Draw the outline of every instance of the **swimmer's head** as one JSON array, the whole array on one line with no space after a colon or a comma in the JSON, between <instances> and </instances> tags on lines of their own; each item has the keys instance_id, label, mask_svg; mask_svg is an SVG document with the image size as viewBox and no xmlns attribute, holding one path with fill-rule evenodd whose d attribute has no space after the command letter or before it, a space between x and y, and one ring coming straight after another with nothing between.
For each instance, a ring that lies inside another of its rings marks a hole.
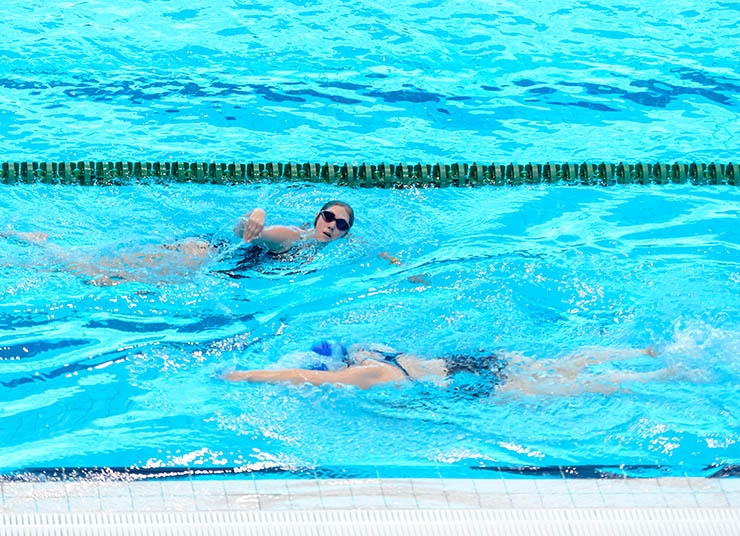
<instances>
[{"instance_id":1,"label":"swimmer's head","mask_svg":"<svg viewBox=\"0 0 740 536\"><path fill-rule=\"evenodd\" d=\"M346 357L347 353L347 349L340 342L328 340L322 340L312 346L311 351L323 356L329 357L342 358Z\"/></svg>"},{"instance_id":2,"label":"swimmer's head","mask_svg":"<svg viewBox=\"0 0 740 536\"><path fill-rule=\"evenodd\" d=\"M314 220L315 234L316 239L321 242L327 243L343 237L347 234L353 225L354 221L354 213L352 208L346 203L336 200L332 200L321 207Z\"/></svg>"}]
</instances>

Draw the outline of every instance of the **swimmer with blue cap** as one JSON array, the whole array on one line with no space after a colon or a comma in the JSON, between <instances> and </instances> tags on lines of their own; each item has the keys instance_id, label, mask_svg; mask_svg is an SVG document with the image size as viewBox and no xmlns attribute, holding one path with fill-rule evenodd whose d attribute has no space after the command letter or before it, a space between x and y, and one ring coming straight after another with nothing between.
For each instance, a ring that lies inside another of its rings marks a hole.
<instances>
[{"instance_id":1,"label":"swimmer with blue cap","mask_svg":"<svg viewBox=\"0 0 740 536\"><path fill-rule=\"evenodd\" d=\"M318 385L329 383L351 385L364 389L380 384L413 380L429 380L440 385L444 384L448 374L460 371L460 364L454 362L452 358L422 359L413 355L397 351L389 346L381 344L354 344L347 347L336 341L320 341L312 346L309 353L288 354L288 358L294 362L297 356L305 360L302 366L269 370L234 371L226 375L225 379L232 381L259 382L287 382L297 384L307 383ZM485 363L483 358L470 370L491 367L496 357L491 354ZM285 362L282 358L280 364L284 366Z\"/></svg>"},{"instance_id":2,"label":"swimmer with blue cap","mask_svg":"<svg viewBox=\"0 0 740 536\"><path fill-rule=\"evenodd\" d=\"M667 367L645 372L636 372L603 366L613 362L656 357L657 353L652 348L587 349L578 354L554 358L537 358L513 352L449 356L427 359L401 352L382 344L355 344L346 346L334 341L321 341L310 348L315 360L313 366L267 370L236 370L225 375L223 379L236 382L349 385L365 389L384 384L414 381L428 381L439 386L449 386L454 375L462 374L475 378L479 396L481 386L487 394L492 390L517 392L521 394L539 394L565 396L587 392L607 394L619 391L629 391L622 383L642 383L676 377L677 368Z\"/></svg>"}]
</instances>

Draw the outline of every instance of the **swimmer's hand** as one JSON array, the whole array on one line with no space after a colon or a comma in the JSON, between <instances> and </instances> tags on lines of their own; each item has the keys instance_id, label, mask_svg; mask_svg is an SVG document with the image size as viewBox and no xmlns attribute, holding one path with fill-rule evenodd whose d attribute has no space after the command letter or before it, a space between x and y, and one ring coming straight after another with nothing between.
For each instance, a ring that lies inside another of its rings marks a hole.
<instances>
[{"instance_id":1,"label":"swimmer's hand","mask_svg":"<svg viewBox=\"0 0 740 536\"><path fill-rule=\"evenodd\" d=\"M257 208L241 217L234 228L234 232L245 242L250 242L260 236L264 228L266 215L264 209Z\"/></svg>"},{"instance_id":2,"label":"swimmer's hand","mask_svg":"<svg viewBox=\"0 0 740 536\"><path fill-rule=\"evenodd\" d=\"M431 282L428 277L424 274L420 274L416 275L408 276L407 281L413 284L426 286L430 286Z\"/></svg>"},{"instance_id":3,"label":"swimmer's hand","mask_svg":"<svg viewBox=\"0 0 740 536\"><path fill-rule=\"evenodd\" d=\"M657 351L654 347L650 346L647 347L641 350L641 354L642 353L651 357L655 357L659 356Z\"/></svg>"},{"instance_id":4,"label":"swimmer's hand","mask_svg":"<svg viewBox=\"0 0 740 536\"><path fill-rule=\"evenodd\" d=\"M224 366L216 370L212 376L213 377L219 380L226 380L235 381L229 377L237 371L233 364L228 366Z\"/></svg>"},{"instance_id":5,"label":"swimmer's hand","mask_svg":"<svg viewBox=\"0 0 740 536\"><path fill-rule=\"evenodd\" d=\"M122 277L114 275L115 276L111 276L103 274L92 279L87 281L86 283L93 286L105 287L112 286L116 286L123 283L127 280Z\"/></svg>"},{"instance_id":6,"label":"swimmer's hand","mask_svg":"<svg viewBox=\"0 0 740 536\"><path fill-rule=\"evenodd\" d=\"M391 253L384 251L379 254L379 257L385 260L389 261L390 264L400 265L402 264L400 260L396 257L391 254Z\"/></svg>"},{"instance_id":7,"label":"swimmer's hand","mask_svg":"<svg viewBox=\"0 0 740 536\"><path fill-rule=\"evenodd\" d=\"M417 275L413 275L407 278L408 281L413 284L427 286L431 285L430 279L423 274L419 274ZM401 266L402 263L397 257L386 251L382 251L378 256L383 259L394 265Z\"/></svg>"}]
</instances>

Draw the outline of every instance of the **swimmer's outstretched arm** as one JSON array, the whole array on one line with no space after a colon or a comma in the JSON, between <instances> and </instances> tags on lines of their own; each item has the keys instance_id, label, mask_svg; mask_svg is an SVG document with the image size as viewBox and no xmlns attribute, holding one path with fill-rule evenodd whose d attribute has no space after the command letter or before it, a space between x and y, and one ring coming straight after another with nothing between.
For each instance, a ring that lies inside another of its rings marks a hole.
<instances>
[{"instance_id":1,"label":"swimmer's outstretched arm","mask_svg":"<svg viewBox=\"0 0 740 536\"><path fill-rule=\"evenodd\" d=\"M265 211L260 208L256 208L239 219L234 229L235 234L246 243L252 243L265 246L270 250L277 253L284 252L301 239L302 232L300 228L289 226L284 226L278 225L265 227Z\"/></svg>"},{"instance_id":2,"label":"swimmer's outstretched arm","mask_svg":"<svg viewBox=\"0 0 740 536\"><path fill-rule=\"evenodd\" d=\"M322 371L298 369L264 370L235 371L226 375L224 379L235 382L242 381L256 383L276 383L285 382L299 385L307 383L315 385L336 384L353 385L362 389L366 389L376 385L390 381L381 367L369 366L354 366L336 371Z\"/></svg>"}]
</instances>

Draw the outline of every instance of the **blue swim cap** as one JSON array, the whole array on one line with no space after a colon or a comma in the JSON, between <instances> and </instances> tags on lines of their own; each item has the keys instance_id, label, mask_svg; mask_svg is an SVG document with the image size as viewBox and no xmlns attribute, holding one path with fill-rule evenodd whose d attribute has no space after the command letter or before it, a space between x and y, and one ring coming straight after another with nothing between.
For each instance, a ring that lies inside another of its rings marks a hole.
<instances>
[{"instance_id":1,"label":"blue swim cap","mask_svg":"<svg viewBox=\"0 0 740 536\"><path fill-rule=\"evenodd\" d=\"M315 344L311 347L311 351L323 356L332 357L332 356L339 357L346 355L347 351L345 347L341 343L333 341L328 341L324 340L319 342Z\"/></svg>"}]
</instances>

